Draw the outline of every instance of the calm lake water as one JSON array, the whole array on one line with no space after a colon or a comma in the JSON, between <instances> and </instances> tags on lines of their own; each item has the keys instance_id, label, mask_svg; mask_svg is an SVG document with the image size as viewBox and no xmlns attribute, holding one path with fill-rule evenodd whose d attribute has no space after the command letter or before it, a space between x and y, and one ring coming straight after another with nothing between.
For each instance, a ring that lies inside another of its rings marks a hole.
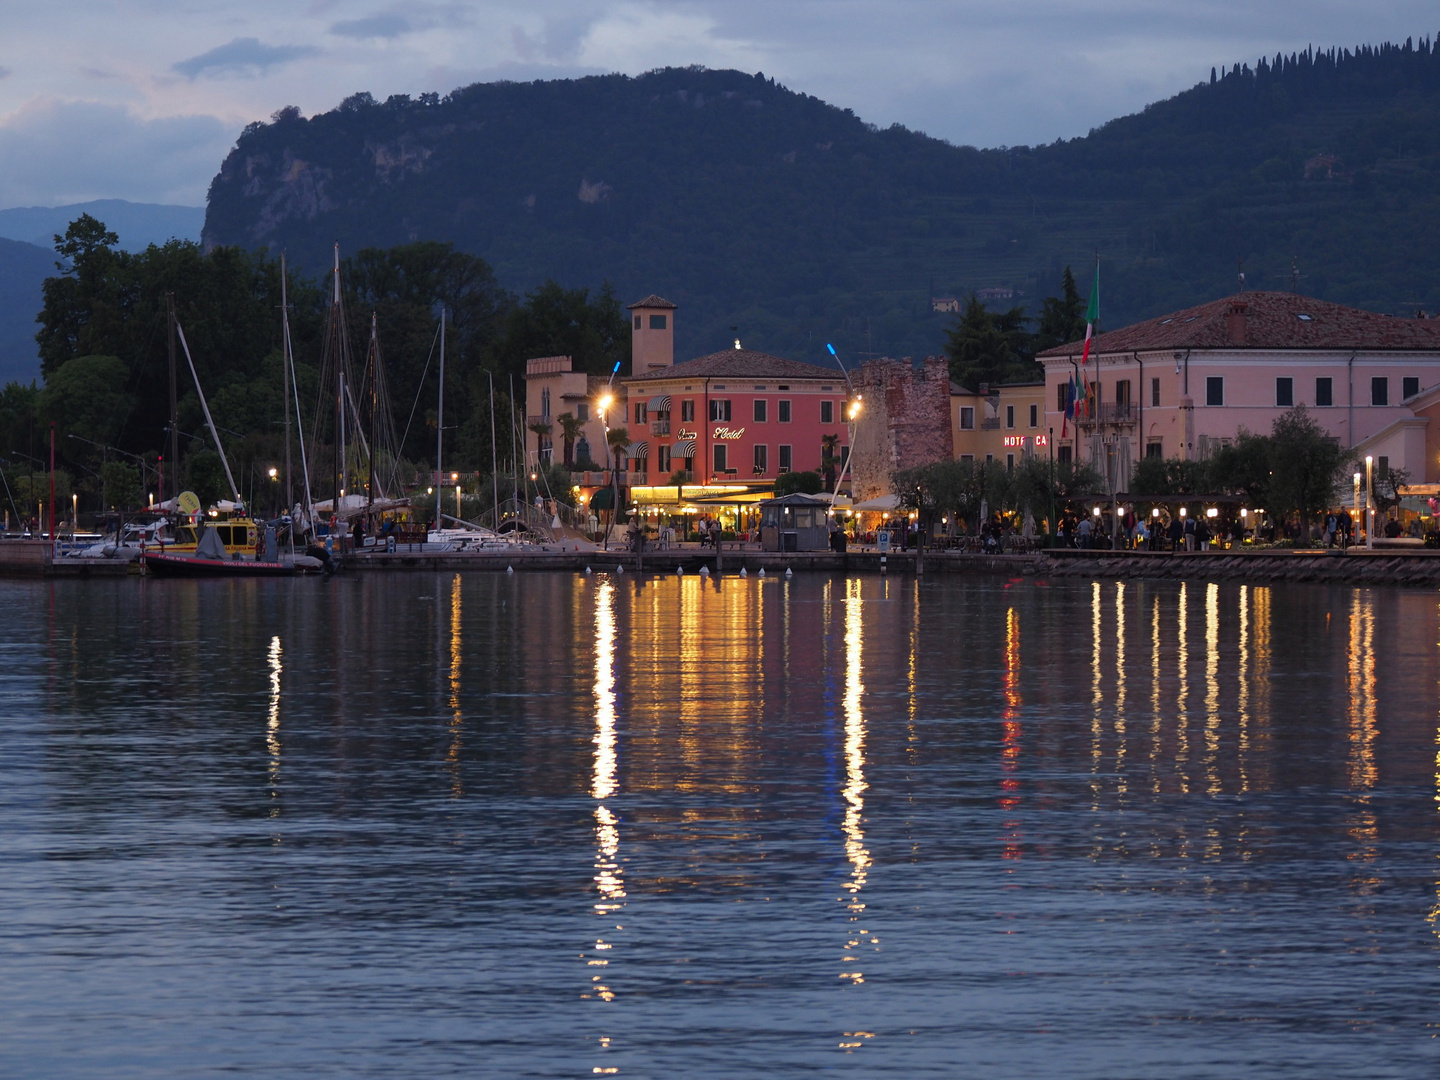
<instances>
[{"instance_id":1,"label":"calm lake water","mask_svg":"<svg viewBox=\"0 0 1440 1080\"><path fill-rule=\"evenodd\" d=\"M0 583L0 861L0 1074L9 1077L812 1077L1430 1077L1438 1074L1440 594L1418 590L807 576L785 579L470 573L260 582Z\"/></svg>"}]
</instances>

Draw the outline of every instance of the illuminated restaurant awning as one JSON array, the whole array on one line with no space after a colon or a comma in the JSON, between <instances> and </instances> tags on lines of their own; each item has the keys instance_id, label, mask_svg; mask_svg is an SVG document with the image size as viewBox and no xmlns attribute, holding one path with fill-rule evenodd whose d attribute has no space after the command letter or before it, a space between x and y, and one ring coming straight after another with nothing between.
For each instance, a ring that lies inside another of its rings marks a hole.
<instances>
[{"instance_id":1,"label":"illuminated restaurant awning","mask_svg":"<svg viewBox=\"0 0 1440 1080\"><path fill-rule=\"evenodd\" d=\"M672 458L693 458L696 454L696 448L694 440L687 440L675 443L672 447L671 452Z\"/></svg>"},{"instance_id":2,"label":"illuminated restaurant awning","mask_svg":"<svg viewBox=\"0 0 1440 1080\"><path fill-rule=\"evenodd\" d=\"M667 412L671 411L672 405L672 399L670 395L663 394L654 396L650 398L647 405L647 410L655 412Z\"/></svg>"},{"instance_id":3,"label":"illuminated restaurant awning","mask_svg":"<svg viewBox=\"0 0 1440 1080\"><path fill-rule=\"evenodd\" d=\"M640 441L629 445L626 449L626 454L633 459L648 459L648 441Z\"/></svg>"}]
</instances>

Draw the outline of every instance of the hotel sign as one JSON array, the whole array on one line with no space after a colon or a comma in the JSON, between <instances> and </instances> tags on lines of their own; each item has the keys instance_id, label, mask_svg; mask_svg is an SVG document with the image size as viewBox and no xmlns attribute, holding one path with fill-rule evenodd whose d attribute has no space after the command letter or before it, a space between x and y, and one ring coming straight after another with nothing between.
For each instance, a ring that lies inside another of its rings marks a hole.
<instances>
[{"instance_id":1,"label":"hotel sign","mask_svg":"<svg viewBox=\"0 0 1440 1080\"><path fill-rule=\"evenodd\" d=\"M714 430L713 437L719 440L739 440L743 435L746 428L739 428L719 427Z\"/></svg>"},{"instance_id":2,"label":"hotel sign","mask_svg":"<svg viewBox=\"0 0 1440 1080\"><path fill-rule=\"evenodd\" d=\"M1023 447L1028 444L1038 447L1048 447L1048 435L1035 435L1033 436L1005 436L1002 443L1006 447Z\"/></svg>"},{"instance_id":3,"label":"hotel sign","mask_svg":"<svg viewBox=\"0 0 1440 1080\"><path fill-rule=\"evenodd\" d=\"M676 432L676 438L680 440L695 440L699 438L699 433L696 431L692 431L681 428Z\"/></svg>"}]
</instances>

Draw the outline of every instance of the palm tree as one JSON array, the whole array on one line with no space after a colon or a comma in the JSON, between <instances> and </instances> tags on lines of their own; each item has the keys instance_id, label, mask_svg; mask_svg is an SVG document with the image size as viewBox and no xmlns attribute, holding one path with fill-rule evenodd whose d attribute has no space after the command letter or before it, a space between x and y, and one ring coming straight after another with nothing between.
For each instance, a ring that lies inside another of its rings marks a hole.
<instances>
[{"instance_id":1,"label":"palm tree","mask_svg":"<svg viewBox=\"0 0 1440 1080\"><path fill-rule=\"evenodd\" d=\"M584 422L580 421L572 413L566 412L557 415L555 419L560 423L562 429L563 449L563 463L568 468L574 464L574 447L583 432Z\"/></svg>"},{"instance_id":2,"label":"palm tree","mask_svg":"<svg viewBox=\"0 0 1440 1080\"><path fill-rule=\"evenodd\" d=\"M546 464L550 464L550 458L544 456L547 448L545 444L552 430L552 426L548 421L540 420L528 425L529 430L537 435L537 460L544 460Z\"/></svg>"},{"instance_id":3,"label":"palm tree","mask_svg":"<svg viewBox=\"0 0 1440 1080\"><path fill-rule=\"evenodd\" d=\"M836 469L839 463L838 449L839 445L839 435L832 433L821 436L822 448L821 466L825 489L829 490L834 488L836 479Z\"/></svg>"},{"instance_id":4,"label":"palm tree","mask_svg":"<svg viewBox=\"0 0 1440 1080\"><path fill-rule=\"evenodd\" d=\"M610 528L607 532L604 546L608 550L609 531L613 530L619 507L619 458L631 443L626 426L606 429L606 438L609 449L609 461L612 477L612 503Z\"/></svg>"}]
</instances>

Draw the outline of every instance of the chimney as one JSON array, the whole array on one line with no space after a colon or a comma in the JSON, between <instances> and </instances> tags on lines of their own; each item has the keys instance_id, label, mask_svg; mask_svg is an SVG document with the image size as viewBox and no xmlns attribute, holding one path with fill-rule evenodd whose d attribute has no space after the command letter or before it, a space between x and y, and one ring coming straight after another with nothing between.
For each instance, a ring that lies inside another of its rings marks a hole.
<instances>
[{"instance_id":1,"label":"chimney","mask_svg":"<svg viewBox=\"0 0 1440 1080\"><path fill-rule=\"evenodd\" d=\"M1243 346L1246 342L1247 303L1240 301L1235 301L1230 304L1227 320L1229 338L1232 344Z\"/></svg>"}]
</instances>

